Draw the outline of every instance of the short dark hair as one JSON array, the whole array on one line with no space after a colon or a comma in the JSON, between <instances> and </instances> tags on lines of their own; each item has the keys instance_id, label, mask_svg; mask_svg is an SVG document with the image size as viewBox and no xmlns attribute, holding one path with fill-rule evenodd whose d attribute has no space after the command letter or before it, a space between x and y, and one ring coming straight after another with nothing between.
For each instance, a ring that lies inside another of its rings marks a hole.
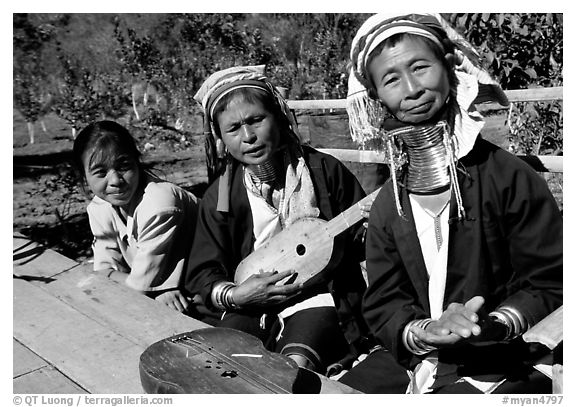
<instances>
[{"instance_id":1,"label":"short dark hair","mask_svg":"<svg viewBox=\"0 0 576 407\"><path fill-rule=\"evenodd\" d=\"M90 151L92 155L91 160L107 157L112 160L112 150L120 151L134 160L137 164L140 171L144 170L141 161L141 154L137 147L135 140L127 129L123 126L116 122L108 120L104 120L91 123L79 132L74 141L73 148L72 163L82 189L87 193L87 184L83 160L85 155Z\"/></svg>"}]
</instances>

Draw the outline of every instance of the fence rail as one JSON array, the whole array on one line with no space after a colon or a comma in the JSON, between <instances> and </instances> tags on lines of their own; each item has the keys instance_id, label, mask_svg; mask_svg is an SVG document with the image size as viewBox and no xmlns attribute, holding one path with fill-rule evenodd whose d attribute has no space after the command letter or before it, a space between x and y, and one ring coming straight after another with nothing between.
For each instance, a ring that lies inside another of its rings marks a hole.
<instances>
[{"instance_id":1,"label":"fence rail","mask_svg":"<svg viewBox=\"0 0 576 407\"><path fill-rule=\"evenodd\" d=\"M387 163L384 153L376 151L344 149L336 149L320 148L317 150L331 155L337 158L341 161L349 162L368 163L374 164L377 163ZM523 155L516 155L530 165L537 171L542 172L563 172L563 156L559 156L541 155L537 156Z\"/></svg>"},{"instance_id":2,"label":"fence rail","mask_svg":"<svg viewBox=\"0 0 576 407\"><path fill-rule=\"evenodd\" d=\"M513 90L506 90L505 93L511 103L536 102L555 100L563 100L563 87L552 87L548 88L540 88ZM342 161L362 163L386 163L384 153L373 151L346 149L322 148L318 150L325 152L334 156ZM346 105L346 99L325 99L323 100L288 100L289 107L293 110L344 110ZM528 163L536 170L542 172L563 172L563 156L557 156L543 155L533 156L519 155L519 157ZM480 105L482 110L494 108L503 108L496 104L490 103Z\"/></svg>"},{"instance_id":3,"label":"fence rail","mask_svg":"<svg viewBox=\"0 0 576 407\"><path fill-rule=\"evenodd\" d=\"M504 91L511 103L526 102L535 102L553 100L563 100L563 87L551 87L549 88L540 88L513 90L508 90ZM298 110L311 110L334 109L345 109L346 105L346 99L324 99L322 100L288 100L288 104L291 109Z\"/></svg>"}]
</instances>

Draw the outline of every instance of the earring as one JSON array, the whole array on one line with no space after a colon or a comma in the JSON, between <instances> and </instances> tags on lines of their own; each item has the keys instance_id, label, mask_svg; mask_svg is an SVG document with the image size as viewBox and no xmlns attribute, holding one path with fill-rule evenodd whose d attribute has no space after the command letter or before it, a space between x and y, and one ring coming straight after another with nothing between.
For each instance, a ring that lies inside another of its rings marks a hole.
<instances>
[{"instance_id":1,"label":"earring","mask_svg":"<svg viewBox=\"0 0 576 407\"><path fill-rule=\"evenodd\" d=\"M221 159L225 157L226 153L226 148L222 140L220 139L216 139L216 151L218 158L220 158Z\"/></svg>"}]
</instances>

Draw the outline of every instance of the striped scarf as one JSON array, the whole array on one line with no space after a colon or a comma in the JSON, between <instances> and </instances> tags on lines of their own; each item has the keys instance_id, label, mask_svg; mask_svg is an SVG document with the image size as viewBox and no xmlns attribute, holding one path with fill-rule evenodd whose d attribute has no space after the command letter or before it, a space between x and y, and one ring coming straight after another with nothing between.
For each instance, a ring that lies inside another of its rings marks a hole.
<instances>
[{"instance_id":1,"label":"striped scarf","mask_svg":"<svg viewBox=\"0 0 576 407\"><path fill-rule=\"evenodd\" d=\"M228 212L229 206L230 179L232 166L232 161L226 156L224 144L215 129L213 119L213 113L220 100L226 95L235 90L243 88L256 88L268 93L276 100L283 115L288 119L288 128L286 133L290 139L288 143L298 146L302 143L294 115L290 110L286 101L282 96L280 92L265 76L265 64L257 66L243 66L233 67L216 72L208 77L194 96L195 100L201 104L204 111L204 133L206 140L206 157L209 170L220 175L217 210L221 212Z\"/></svg>"}]
</instances>

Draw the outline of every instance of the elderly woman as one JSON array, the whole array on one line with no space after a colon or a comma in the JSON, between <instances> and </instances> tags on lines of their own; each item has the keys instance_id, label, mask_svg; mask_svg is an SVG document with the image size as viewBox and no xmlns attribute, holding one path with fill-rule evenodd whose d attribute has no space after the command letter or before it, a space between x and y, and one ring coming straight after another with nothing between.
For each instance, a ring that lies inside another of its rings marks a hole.
<instances>
[{"instance_id":1,"label":"elderly woman","mask_svg":"<svg viewBox=\"0 0 576 407\"><path fill-rule=\"evenodd\" d=\"M361 317L360 301L366 286L358 263L364 259L363 228L361 221L342 234L342 249L329 270L303 285L289 279L297 270L290 270L279 260L273 270L252 270L253 275L236 285L235 274L239 263L281 231L303 217L330 220L366 195L355 177L337 160L300 143L294 118L282 96L263 74L263 67L248 66L231 68L214 74L207 79L195 97L203 105L208 142L208 161L217 177L207 190L199 206L199 218L185 283L188 292L200 295L208 309L225 313L218 325L248 332L262 339L267 348L290 356L300 365L322 373L331 365L362 349L365 338L366 328Z\"/></svg>"},{"instance_id":2,"label":"elderly woman","mask_svg":"<svg viewBox=\"0 0 576 407\"><path fill-rule=\"evenodd\" d=\"M373 15L360 28L352 43L348 109L353 136L367 148L375 148L387 152L392 176L375 200L370 213L366 247L368 286L363 302L363 315L381 347L341 378L343 382L366 392L434 392L438 393L471 392L550 392L552 383L530 366L540 355L522 341L521 334L562 304L562 221L560 212L543 179L519 159L486 141L480 135L484 122L474 103L493 100L507 106L507 99L499 87L481 67L471 46L438 15ZM400 365L407 369L408 376L399 369Z\"/></svg>"}]
</instances>

